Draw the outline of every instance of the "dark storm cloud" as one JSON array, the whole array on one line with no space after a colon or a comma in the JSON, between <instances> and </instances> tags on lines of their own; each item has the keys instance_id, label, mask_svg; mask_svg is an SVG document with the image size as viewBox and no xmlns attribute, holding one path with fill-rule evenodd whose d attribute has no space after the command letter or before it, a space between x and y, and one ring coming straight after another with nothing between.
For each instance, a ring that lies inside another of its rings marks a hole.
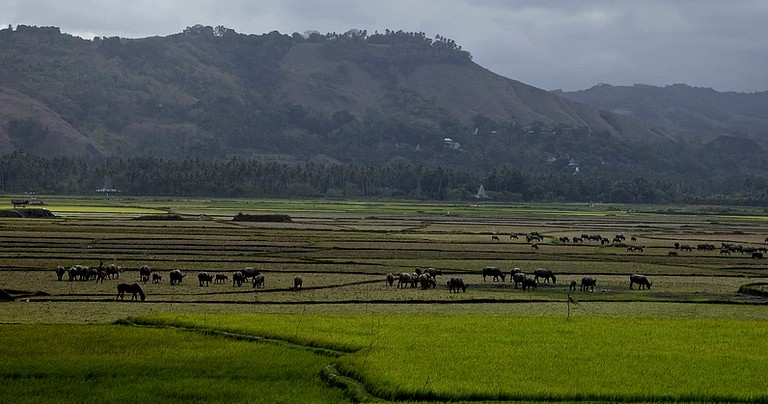
<instances>
[{"instance_id":1,"label":"dark storm cloud","mask_svg":"<svg viewBox=\"0 0 768 404\"><path fill-rule=\"evenodd\" d=\"M473 54L475 62L502 75L546 89L582 89L601 82L619 85L639 83L658 85L681 83L724 90L747 91L768 90L768 75L764 71L768 57L768 23L768 0L717 1L713 0L578 1L502 0L394 0L376 2L360 0L230 0L101 1L87 0L0 0L0 23L60 26L63 31L84 37L105 36L141 37L176 33L193 24L223 25L244 33L262 33L274 30L289 34L313 29L322 32L344 32L350 29L422 31L431 36L438 34L454 39Z\"/></svg>"}]
</instances>

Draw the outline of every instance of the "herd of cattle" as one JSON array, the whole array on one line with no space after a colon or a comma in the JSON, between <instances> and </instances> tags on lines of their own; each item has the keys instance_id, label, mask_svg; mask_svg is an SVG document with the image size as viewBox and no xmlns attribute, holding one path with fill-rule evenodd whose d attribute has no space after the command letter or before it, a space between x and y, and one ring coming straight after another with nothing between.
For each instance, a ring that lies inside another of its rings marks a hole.
<instances>
[{"instance_id":1,"label":"herd of cattle","mask_svg":"<svg viewBox=\"0 0 768 404\"><path fill-rule=\"evenodd\" d=\"M621 233L614 235L612 239L603 236L599 234L590 234L584 233L575 237L562 236L556 238L561 243L583 243L587 241L591 241L598 242L602 245L613 244L614 246L625 247L630 252L644 252L646 247L642 245L634 245L626 244L626 237ZM719 248L721 255L729 255L733 253L750 254L753 259L763 259L765 254L768 250L765 246L754 247L728 242L722 242ZM544 241L544 236L538 232L534 231L523 235L532 248L538 250L539 247L538 242ZM690 252L694 249L691 245L674 242L674 249L668 252L668 256L677 256L679 251L686 251ZM716 251L718 248L715 244L707 243L701 243L694 248L698 251ZM630 238L631 242L636 242L639 236L633 233ZM521 235L512 233L509 237L512 239L518 239ZM492 241L500 241L498 236L494 235L490 237ZM768 244L768 238L766 238L764 243Z\"/></svg>"},{"instance_id":2,"label":"herd of cattle","mask_svg":"<svg viewBox=\"0 0 768 404\"><path fill-rule=\"evenodd\" d=\"M100 263L98 267L89 267L82 265L75 265L68 269L63 266L56 267L55 272L59 281L63 281L66 276L69 281L85 281L94 280L101 283L106 279L118 279L124 268L113 264L106 264ZM233 271L231 279L234 286L242 286L242 284L250 282L253 288L264 288L266 276L251 266L241 270ZM218 273L214 274L200 270L197 275L199 286L208 286L212 283L217 284L229 283L229 275ZM139 281L145 283L149 282L156 283L162 282L163 278L161 273L153 270L147 266L141 266L139 270ZM168 276L171 285L181 284L187 273L177 269L169 271ZM303 288L303 279L301 275L296 275L293 279L293 289L297 290Z\"/></svg>"},{"instance_id":3,"label":"herd of cattle","mask_svg":"<svg viewBox=\"0 0 768 404\"><path fill-rule=\"evenodd\" d=\"M385 276L387 286L393 286L397 280L397 288L415 288L420 286L424 290L436 287L437 283L436 277L442 274L441 270L433 268L416 268L413 273L404 272L399 274L389 273ZM536 290L537 286L543 283L556 283L557 278L552 270L543 268L535 269L531 278L519 268L515 268L509 271L510 282L514 284L515 289L521 287L523 291ZM507 273L494 266L487 266L482 269L483 281L488 281L489 276L493 281L506 282ZM449 292L465 292L469 285L460 277L452 277L447 282ZM638 289L650 289L652 284L645 275L634 274L630 276L630 290L634 285L638 285ZM586 276L581 279L580 291L593 291L597 281L593 277ZM574 291L579 284L574 280L569 283L569 290Z\"/></svg>"}]
</instances>

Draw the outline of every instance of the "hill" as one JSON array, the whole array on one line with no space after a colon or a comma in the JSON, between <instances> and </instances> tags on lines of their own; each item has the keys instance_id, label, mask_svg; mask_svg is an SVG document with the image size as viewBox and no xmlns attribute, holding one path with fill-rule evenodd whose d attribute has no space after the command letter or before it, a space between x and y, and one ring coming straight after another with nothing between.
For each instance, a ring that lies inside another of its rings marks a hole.
<instances>
[{"instance_id":1,"label":"hill","mask_svg":"<svg viewBox=\"0 0 768 404\"><path fill-rule=\"evenodd\" d=\"M429 164L448 164L482 170L502 163L537 169L546 161L607 158L633 162L634 145L667 143L670 137L638 120L564 98L494 73L474 63L470 54L450 39L389 30L382 34L353 30L343 34L284 35L275 31L261 35L245 35L223 27L193 26L176 35L135 39L113 37L87 40L61 33L58 28L22 26L0 30L0 51L3 55L0 79L0 151L7 153L19 150L45 156L158 156L174 158L213 159L237 156L265 161L336 161L377 165L398 157Z\"/></svg>"},{"instance_id":2,"label":"hill","mask_svg":"<svg viewBox=\"0 0 768 404\"><path fill-rule=\"evenodd\" d=\"M645 85L623 86L614 86L601 84L586 90L571 92L554 92L557 94L581 102L585 102L616 113L636 118L663 129L679 138L701 143L705 143L721 138L717 143L721 143L728 139L750 139L764 146L768 143L768 92L745 93L727 92L719 92L709 88L700 88L679 84L662 87Z\"/></svg>"}]
</instances>

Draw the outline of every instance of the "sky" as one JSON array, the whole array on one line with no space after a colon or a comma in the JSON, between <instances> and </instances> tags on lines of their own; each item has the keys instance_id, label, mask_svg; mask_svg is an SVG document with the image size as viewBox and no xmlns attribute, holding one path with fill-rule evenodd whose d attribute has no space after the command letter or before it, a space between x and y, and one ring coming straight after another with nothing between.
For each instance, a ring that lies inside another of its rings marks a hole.
<instances>
[{"instance_id":1,"label":"sky","mask_svg":"<svg viewBox=\"0 0 768 404\"><path fill-rule=\"evenodd\" d=\"M681 83L723 91L751 92L768 91L768 0L385 0L122 0L0 0L0 25L59 26L63 32L89 39L95 36L115 36L134 38L175 34L192 25L224 26L245 34L261 34L276 30L285 34L310 30L341 33L354 29L382 32L386 29L422 32L433 38L438 34L452 39L472 54L474 62L496 73L547 90L561 89L567 91L585 89L601 83L616 85L643 84L661 86Z\"/></svg>"}]
</instances>

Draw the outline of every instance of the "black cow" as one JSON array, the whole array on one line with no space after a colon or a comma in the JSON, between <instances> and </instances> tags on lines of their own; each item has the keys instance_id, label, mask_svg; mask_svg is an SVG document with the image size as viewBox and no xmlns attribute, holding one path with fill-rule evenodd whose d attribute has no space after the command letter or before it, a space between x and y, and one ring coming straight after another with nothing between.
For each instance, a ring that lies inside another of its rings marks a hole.
<instances>
[{"instance_id":1,"label":"black cow","mask_svg":"<svg viewBox=\"0 0 768 404\"><path fill-rule=\"evenodd\" d=\"M585 292L588 287L592 291L594 291L594 286L596 285L596 281L594 278L588 277L583 277L581 281L581 286L580 290Z\"/></svg>"},{"instance_id":2,"label":"black cow","mask_svg":"<svg viewBox=\"0 0 768 404\"><path fill-rule=\"evenodd\" d=\"M645 275L638 275L634 274L630 276L630 289L632 289L634 284L638 284L638 288L641 289L646 289L644 288L650 289L652 284L647 278Z\"/></svg>"},{"instance_id":3,"label":"black cow","mask_svg":"<svg viewBox=\"0 0 768 404\"><path fill-rule=\"evenodd\" d=\"M449 289L449 293L454 292L458 293L460 288L462 292L466 292L467 286L464 282L462 278L458 277L453 277L447 282Z\"/></svg>"},{"instance_id":4,"label":"black cow","mask_svg":"<svg viewBox=\"0 0 768 404\"><path fill-rule=\"evenodd\" d=\"M213 275L206 272L199 272L198 274L199 286L203 287L204 283L207 287L211 284L209 283L214 281L214 276Z\"/></svg>"},{"instance_id":5,"label":"black cow","mask_svg":"<svg viewBox=\"0 0 768 404\"><path fill-rule=\"evenodd\" d=\"M497 281L500 277L502 282L504 282L506 276L499 268L495 267L489 267L491 266L487 267L483 267L483 278L484 282L486 280L486 276L493 276L493 281Z\"/></svg>"}]
</instances>

